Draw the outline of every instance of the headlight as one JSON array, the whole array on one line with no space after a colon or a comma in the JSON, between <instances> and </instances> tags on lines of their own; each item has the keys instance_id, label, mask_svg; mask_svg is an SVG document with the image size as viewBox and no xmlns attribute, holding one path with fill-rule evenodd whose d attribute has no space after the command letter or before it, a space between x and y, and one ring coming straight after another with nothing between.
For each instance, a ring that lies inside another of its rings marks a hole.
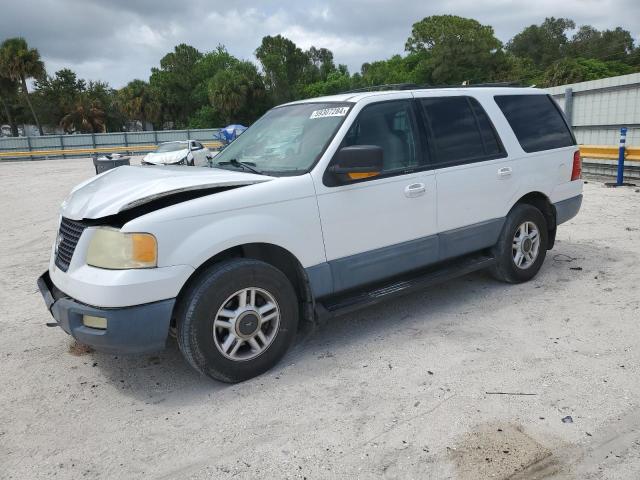
<instances>
[{"instance_id":1,"label":"headlight","mask_svg":"<svg viewBox=\"0 0 640 480\"><path fill-rule=\"evenodd\" d=\"M157 266L157 241L153 235L146 233L125 233L113 228L103 227L96 230L90 242L86 260L87 264L95 267L109 269L120 269L151 268Z\"/></svg>"}]
</instances>

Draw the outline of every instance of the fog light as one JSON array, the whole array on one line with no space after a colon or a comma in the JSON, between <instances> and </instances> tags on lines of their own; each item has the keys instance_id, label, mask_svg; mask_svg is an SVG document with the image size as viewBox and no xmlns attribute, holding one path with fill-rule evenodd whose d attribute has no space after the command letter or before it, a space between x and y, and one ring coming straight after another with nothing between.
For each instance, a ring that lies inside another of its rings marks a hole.
<instances>
[{"instance_id":1,"label":"fog light","mask_svg":"<svg viewBox=\"0 0 640 480\"><path fill-rule=\"evenodd\" d=\"M83 324L87 327L98 329L103 329L103 330L107 329L107 320L106 318L88 315L83 315Z\"/></svg>"}]
</instances>

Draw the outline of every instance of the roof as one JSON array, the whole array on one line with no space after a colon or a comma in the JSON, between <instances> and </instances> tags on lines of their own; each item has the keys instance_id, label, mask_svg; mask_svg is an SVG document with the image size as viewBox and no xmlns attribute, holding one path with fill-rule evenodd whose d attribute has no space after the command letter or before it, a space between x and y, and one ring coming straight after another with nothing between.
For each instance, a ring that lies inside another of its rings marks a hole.
<instances>
[{"instance_id":1,"label":"roof","mask_svg":"<svg viewBox=\"0 0 640 480\"><path fill-rule=\"evenodd\" d=\"M328 102L350 102L355 103L366 98L378 96L387 96L391 94L406 93L420 93L429 92L435 95L443 93L452 94L450 93L468 94L471 92L482 92L489 95L510 94L547 94L545 90L529 87L487 87L461 86L459 87L446 87L420 88L374 91L359 91L349 92L328 96L319 97L300 100L288 103L287 105L294 104Z\"/></svg>"}]
</instances>

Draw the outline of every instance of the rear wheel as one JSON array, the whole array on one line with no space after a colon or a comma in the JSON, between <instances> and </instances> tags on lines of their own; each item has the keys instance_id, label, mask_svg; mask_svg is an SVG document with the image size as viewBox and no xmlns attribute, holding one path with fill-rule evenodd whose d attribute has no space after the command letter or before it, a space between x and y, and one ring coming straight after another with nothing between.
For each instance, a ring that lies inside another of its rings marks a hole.
<instances>
[{"instance_id":1,"label":"rear wheel","mask_svg":"<svg viewBox=\"0 0 640 480\"><path fill-rule=\"evenodd\" d=\"M177 337L179 346L186 359L196 370L215 379L230 383L242 381L260 374L274 366L284 355L294 339L298 322L298 310L297 299L293 286L282 272L267 263L250 259L232 259L213 266L198 278L182 301L178 317Z\"/></svg>"},{"instance_id":2,"label":"rear wheel","mask_svg":"<svg viewBox=\"0 0 640 480\"><path fill-rule=\"evenodd\" d=\"M496 258L496 263L492 269L493 276L499 280L511 283L518 283L528 281L537 274L545 259L548 242L548 234L547 225L544 215L536 208L527 204L519 204L514 207L508 216L499 239L493 250Z\"/></svg>"}]
</instances>

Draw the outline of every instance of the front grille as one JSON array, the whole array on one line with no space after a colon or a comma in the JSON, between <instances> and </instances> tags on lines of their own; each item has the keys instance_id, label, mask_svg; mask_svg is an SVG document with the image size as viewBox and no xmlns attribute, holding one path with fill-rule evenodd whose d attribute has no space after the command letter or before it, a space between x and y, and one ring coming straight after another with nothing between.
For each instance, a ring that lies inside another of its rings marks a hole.
<instances>
[{"instance_id":1,"label":"front grille","mask_svg":"<svg viewBox=\"0 0 640 480\"><path fill-rule=\"evenodd\" d=\"M79 222L62 217L59 233L56 241L57 249L56 247L55 263L58 268L65 272L67 271L75 250L77 244L86 226Z\"/></svg>"}]
</instances>

